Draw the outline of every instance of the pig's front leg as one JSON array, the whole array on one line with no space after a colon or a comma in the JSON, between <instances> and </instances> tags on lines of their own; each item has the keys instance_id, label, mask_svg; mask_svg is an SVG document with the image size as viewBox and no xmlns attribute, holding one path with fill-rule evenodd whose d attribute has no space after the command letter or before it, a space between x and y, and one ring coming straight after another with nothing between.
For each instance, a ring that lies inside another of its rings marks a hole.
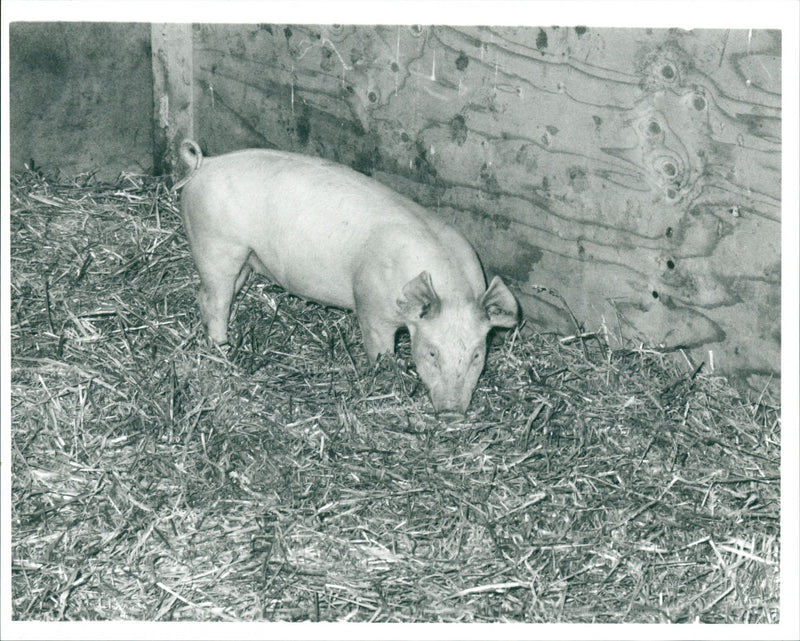
<instances>
[{"instance_id":1,"label":"pig's front leg","mask_svg":"<svg viewBox=\"0 0 800 641\"><path fill-rule=\"evenodd\" d=\"M399 327L396 320L380 314L375 304L369 300L369 297L355 295L355 309L358 319L366 352L371 364L376 364L380 354L393 354L395 346L395 336Z\"/></svg>"},{"instance_id":2,"label":"pig's front leg","mask_svg":"<svg viewBox=\"0 0 800 641\"><path fill-rule=\"evenodd\" d=\"M373 318L364 318L362 314L358 314L360 327L362 332L363 340L367 355L371 364L375 365L380 354L393 354L395 345L395 335L398 328L394 322L383 321Z\"/></svg>"}]
</instances>

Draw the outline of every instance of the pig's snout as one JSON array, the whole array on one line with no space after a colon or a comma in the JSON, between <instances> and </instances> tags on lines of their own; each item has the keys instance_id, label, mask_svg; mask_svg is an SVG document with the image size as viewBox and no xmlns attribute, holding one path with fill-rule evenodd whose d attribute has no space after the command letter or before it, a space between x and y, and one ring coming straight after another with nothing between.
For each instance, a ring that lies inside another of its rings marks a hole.
<instances>
[{"instance_id":1,"label":"pig's snout","mask_svg":"<svg viewBox=\"0 0 800 641\"><path fill-rule=\"evenodd\" d=\"M465 419L466 413L461 411L451 410L443 410L441 411L436 411L435 414L436 418L447 423L452 423L461 420Z\"/></svg>"},{"instance_id":2,"label":"pig's snout","mask_svg":"<svg viewBox=\"0 0 800 641\"><path fill-rule=\"evenodd\" d=\"M418 372L423 383L427 386L431 403L437 415L451 413L465 415L470 405L479 375L483 367L485 345L479 340L477 345L465 351L458 340L455 345L445 343L437 345L428 344L425 349L416 350L415 359Z\"/></svg>"},{"instance_id":3,"label":"pig's snout","mask_svg":"<svg viewBox=\"0 0 800 641\"><path fill-rule=\"evenodd\" d=\"M452 416L463 417L466 413L471 401L472 395L472 390L467 388L459 392L455 391L441 393L437 390L431 389L430 392L431 403L437 416L444 418L448 416Z\"/></svg>"}]
</instances>

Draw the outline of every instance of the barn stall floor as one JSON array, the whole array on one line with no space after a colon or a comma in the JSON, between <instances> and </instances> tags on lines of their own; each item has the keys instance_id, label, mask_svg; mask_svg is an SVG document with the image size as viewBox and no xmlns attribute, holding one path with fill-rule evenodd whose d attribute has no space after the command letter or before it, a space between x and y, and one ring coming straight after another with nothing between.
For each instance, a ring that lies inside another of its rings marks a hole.
<instances>
[{"instance_id":1,"label":"barn stall floor","mask_svg":"<svg viewBox=\"0 0 800 641\"><path fill-rule=\"evenodd\" d=\"M172 195L156 180L124 175L115 185L48 179L30 172L13 177L11 199L12 497L13 617L18 620L187 620L638 622L775 623L779 618L780 408L767 392L749 397L683 359L640 347L610 352L600 338L570 341L524 328L495 337L470 411L463 421L437 420L409 359L408 337L399 337L398 356L369 368L353 314L301 301L263 280L251 279L235 304L229 352L206 345L195 302L196 276Z\"/></svg>"}]
</instances>

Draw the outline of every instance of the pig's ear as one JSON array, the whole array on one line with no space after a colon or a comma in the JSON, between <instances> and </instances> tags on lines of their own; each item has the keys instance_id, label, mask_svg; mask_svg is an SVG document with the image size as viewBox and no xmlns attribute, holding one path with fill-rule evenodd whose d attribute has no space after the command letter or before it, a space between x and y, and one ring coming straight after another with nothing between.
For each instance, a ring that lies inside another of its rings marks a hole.
<instances>
[{"instance_id":1,"label":"pig's ear","mask_svg":"<svg viewBox=\"0 0 800 641\"><path fill-rule=\"evenodd\" d=\"M410 320L415 320L423 318L433 318L439 314L441 302L433 287L429 272L424 271L403 286L401 295L397 300L397 304L404 316Z\"/></svg>"},{"instance_id":2,"label":"pig's ear","mask_svg":"<svg viewBox=\"0 0 800 641\"><path fill-rule=\"evenodd\" d=\"M517 300L500 278L501 277L495 276L481 299L480 304L485 311L490 323L492 326L509 328L517 324L518 318L518 305Z\"/></svg>"}]
</instances>

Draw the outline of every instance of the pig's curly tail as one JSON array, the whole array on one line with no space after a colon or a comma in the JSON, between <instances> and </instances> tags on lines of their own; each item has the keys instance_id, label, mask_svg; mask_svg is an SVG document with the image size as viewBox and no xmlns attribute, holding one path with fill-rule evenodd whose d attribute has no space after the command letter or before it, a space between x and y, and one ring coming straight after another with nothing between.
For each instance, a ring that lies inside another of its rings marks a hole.
<instances>
[{"instance_id":1,"label":"pig's curly tail","mask_svg":"<svg viewBox=\"0 0 800 641\"><path fill-rule=\"evenodd\" d=\"M181 188L191 179L202 164L203 158L202 152L198 144L194 140L186 139L181 142L178 150L178 154L181 161L189 172L170 189L174 192Z\"/></svg>"}]
</instances>

